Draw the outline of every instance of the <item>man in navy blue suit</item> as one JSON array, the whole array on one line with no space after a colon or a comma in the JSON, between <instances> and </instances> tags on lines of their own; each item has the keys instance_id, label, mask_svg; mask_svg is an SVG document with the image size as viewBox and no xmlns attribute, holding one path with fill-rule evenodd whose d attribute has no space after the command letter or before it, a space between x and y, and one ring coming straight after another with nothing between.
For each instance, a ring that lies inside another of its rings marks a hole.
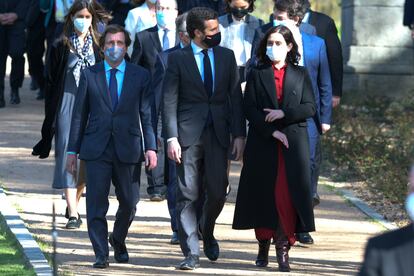
<instances>
[{"instance_id":1,"label":"man in navy blue suit","mask_svg":"<svg viewBox=\"0 0 414 276\"><path fill-rule=\"evenodd\" d=\"M320 135L324 134L330 129L332 108L332 86L325 42L322 38L300 31L299 27L303 18L304 14L302 6L303 1L297 0L275 0L275 7L274 14L276 20L290 28L298 45L299 51L302 57L299 63L307 69L312 83L317 109L315 116L307 120L310 147L311 167L311 176L312 194L314 206L318 205L320 200L317 192L317 188L321 158L321 146ZM300 243L312 244L313 240L309 233L298 233L297 237Z\"/></svg>"},{"instance_id":2,"label":"man in navy blue suit","mask_svg":"<svg viewBox=\"0 0 414 276\"><path fill-rule=\"evenodd\" d=\"M115 191L119 204L113 231L109 237L109 241L114 249L115 260L120 263L128 262L129 258L125 242L129 227L134 218L139 197L139 184L141 163L145 157L145 163L148 169L153 169L157 166L156 143L151 117L152 95L149 72L143 68L125 61L124 57L130 42L129 36L123 27L116 25L109 25L102 36L100 42L105 55L105 60L84 70L82 74L76 100L72 119L68 150L67 170L72 174L76 173L77 154L86 164L88 189L86 196L88 232L96 257L95 268L106 268L108 264L109 249L108 245L108 230L106 215L109 205L108 198L111 180L115 187Z\"/></svg>"}]
</instances>

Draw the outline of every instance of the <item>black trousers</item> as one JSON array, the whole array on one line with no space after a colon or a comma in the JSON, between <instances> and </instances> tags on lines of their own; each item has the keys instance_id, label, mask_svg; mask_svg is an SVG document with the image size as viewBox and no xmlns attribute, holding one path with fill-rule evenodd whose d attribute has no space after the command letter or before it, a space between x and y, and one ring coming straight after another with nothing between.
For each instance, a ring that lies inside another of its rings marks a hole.
<instances>
[{"instance_id":1,"label":"black trousers","mask_svg":"<svg viewBox=\"0 0 414 276\"><path fill-rule=\"evenodd\" d=\"M115 187L115 193L119 203L118 212L117 210L113 233L114 239L120 243L124 243L130 226L135 216L136 210L136 206L139 200L139 191L141 166L134 164L123 163L117 157L113 143L111 139L106 150L99 159L91 161L86 161L86 170L88 187L86 194L88 233L96 256L109 256L108 239L108 228L106 216L109 206L109 202L108 198L110 189L111 181Z\"/></svg>"},{"instance_id":2,"label":"black trousers","mask_svg":"<svg viewBox=\"0 0 414 276\"><path fill-rule=\"evenodd\" d=\"M199 255L199 245L197 228L199 224L205 240L214 239L214 232L215 222L222 210L226 199L226 190L228 185L227 168L227 149L220 144L215 133L213 125L205 128L199 140L193 145L187 148L182 148L182 160L181 164L177 165L177 174L178 180L176 205L178 221L178 231L182 252L186 257L188 254ZM201 218L197 220L197 207L199 196L204 196L204 201Z\"/></svg>"},{"instance_id":3,"label":"black trousers","mask_svg":"<svg viewBox=\"0 0 414 276\"><path fill-rule=\"evenodd\" d=\"M10 81L10 85L12 89L17 89L21 87L24 79L24 65L25 61L24 57L25 47L25 25L23 21L19 20L12 25L8 26L0 25L0 90L4 90L4 81L6 69L6 64L7 56L10 56L12 60L11 68Z\"/></svg>"},{"instance_id":4,"label":"black trousers","mask_svg":"<svg viewBox=\"0 0 414 276\"><path fill-rule=\"evenodd\" d=\"M27 28L27 41L26 48L29 67L29 73L35 80L41 89L43 89L45 84L45 77L43 57L45 52L45 41L46 31L44 25L44 14L42 13L36 20L33 25ZM50 46L48 43L48 47Z\"/></svg>"}]
</instances>

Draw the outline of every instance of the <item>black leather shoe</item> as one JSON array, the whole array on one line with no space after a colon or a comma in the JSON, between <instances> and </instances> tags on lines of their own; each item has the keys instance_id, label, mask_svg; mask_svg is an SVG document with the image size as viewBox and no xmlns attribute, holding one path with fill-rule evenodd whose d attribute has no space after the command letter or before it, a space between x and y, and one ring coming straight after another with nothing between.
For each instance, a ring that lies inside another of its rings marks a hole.
<instances>
[{"instance_id":1,"label":"black leather shoe","mask_svg":"<svg viewBox=\"0 0 414 276\"><path fill-rule=\"evenodd\" d=\"M267 267L268 263L268 257L270 245L270 240L260 240L262 241L258 241L259 249L256 261L255 263L257 267Z\"/></svg>"},{"instance_id":2,"label":"black leather shoe","mask_svg":"<svg viewBox=\"0 0 414 276\"><path fill-rule=\"evenodd\" d=\"M121 244L116 241L113 237L113 235L112 233L109 237L109 242L113 248L114 250L114 256L115 260L119 263L127 263L129 260L129 255L125 244Z\"/></svg>"},{"instance_id":3,"label":"black leather shoe","mask_svg":"<svg viewBox=\"0 0 414 276\"><path fill-rule=\"evenodd\" d=\"M19 92L18 89L12 89L10 101L10 104L15 105L19 104L20 102Z\"/></svg>"},{"instance_id":4,"label":"black leather shoe","mask_svg":"<svg viewBox=\"0 0 414 276\"><path fill-rule=\"evenodd\" d=\"M108 257L104 256L100 256L96 257L96 260L94 264L93 265L94 268L98 268L103 269L107 268L109 266Z\"/></svg>"},{"instance_id":5,"label":"black leather shoe","mask_svg":"<svg viewBox=\"0 0 414 276\"><path fill-rule=\"evenodd\" d=\"M159 194L154 194L150 195L150 201L159 202L163 201L166 198L163 195Z\"/></svg>"},{"instance_id":6,"label":"black leather shoe","mask_svg":"<svg viewBox=\"0 0 414 276\"><path fill-rule=\"evenodd\" d=\"M300 243L305 244L313 244L314 242L314 241L310 234L308 233L297 233L296 236L297 239Z\"/></svg>"},{"instance_id":7,"label":"black leather shoe","mask_svg":"<svg viewBox=\"0 0 414 276\"><path fill-rule=\"evenodd\" d=\"M207 240L203 240L203 248L205 256L211 261L215 261L218 259L219 255L219 245L216 239L212 238L214 239Z\"/></svg>"},{"instance_id":8,"label":"black leather shoe","mask_svg":"<svg viewBox=\"0 0 414 276\"><path fill-rule=\"evenodd\" d=\"M313 203L313 208L320 204L320 198L318 194L316 192L313 196L313 200L312 205Z\"/></svg>"},{"instance_id":9,"label":"black leather shoe","mask_svg":"<svg viewBox=\"0 0 414 276\"><path fill-rule=\"evenodd\" d=\"M170 244L177 244L181 243L179 241L178 234L177 232L173 232L172 236L171 237Z\"/></svg>"},{"instance_id":10,"label":"black leather shoe","mask_svg":"<svg viewBox=\"0 0 414 276\"><path fill-rule=\"evenodd\" d=\"M179 269L182 270L193 270L198 267L200 266L199 260L199 256L197 255L193 255L189 254L179 265Z\"/></svg>"}]
</instances>

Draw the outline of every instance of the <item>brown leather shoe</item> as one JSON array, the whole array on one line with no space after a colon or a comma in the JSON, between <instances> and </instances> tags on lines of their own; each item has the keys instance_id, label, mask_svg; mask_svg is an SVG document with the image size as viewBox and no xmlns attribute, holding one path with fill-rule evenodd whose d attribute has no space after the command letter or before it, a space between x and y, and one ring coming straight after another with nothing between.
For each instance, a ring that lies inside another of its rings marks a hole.
<instances>
[{"instance_id":1,"label":"brown leather shoe","mask_svg":"<svg viewBox=\"0 0 414 276\"><path fill-rule=\"evenodd\" d=\"M259 240L258 242L259 248L258 253L255 264L256 264L257 267L267 267L268 263L268 257L270 245L270 240Z\"/></svg>"},{"instance_id":2,"label":"brown leather shoe","mask_svg":"<svg viewBox=\"0 0 414 276\"><path fill-rule=\"evenodd\" d=\"M288 241L287 240L285 241L276 241L276 254L277 260L279 267L279 271L284 272L290 272L289 257L288 252L289 254L290 245Z\"/></svg>"}]
</instances>

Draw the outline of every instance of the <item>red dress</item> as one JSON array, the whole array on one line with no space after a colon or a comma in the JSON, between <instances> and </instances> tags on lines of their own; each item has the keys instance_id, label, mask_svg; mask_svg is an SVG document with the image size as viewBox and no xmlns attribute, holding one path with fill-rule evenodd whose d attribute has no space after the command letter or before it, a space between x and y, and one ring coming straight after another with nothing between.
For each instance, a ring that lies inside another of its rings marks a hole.
<instances>
[{"instance_id":1,"label":"red dress","mask_svg":"<svg viewBox=\"0 0 414 276\"><path fill-rule=\"evenodd\" d=\"M285 164L283 154L283 149L284 145L279 141L275 141L278 143L278 159L277 178L275 182L275 196L276 208L279 216L279 220L291 246L296 242L295 235L296 221L297 215L291 199L288 187ZM283 85L286 66L278 69L273 66L277 97L278 102L280 107L283 100ZM272 237L277 240L275 229L263 228L256 228L255 232L257 240L270 240Z\"/></svg>"}]
</instances>

